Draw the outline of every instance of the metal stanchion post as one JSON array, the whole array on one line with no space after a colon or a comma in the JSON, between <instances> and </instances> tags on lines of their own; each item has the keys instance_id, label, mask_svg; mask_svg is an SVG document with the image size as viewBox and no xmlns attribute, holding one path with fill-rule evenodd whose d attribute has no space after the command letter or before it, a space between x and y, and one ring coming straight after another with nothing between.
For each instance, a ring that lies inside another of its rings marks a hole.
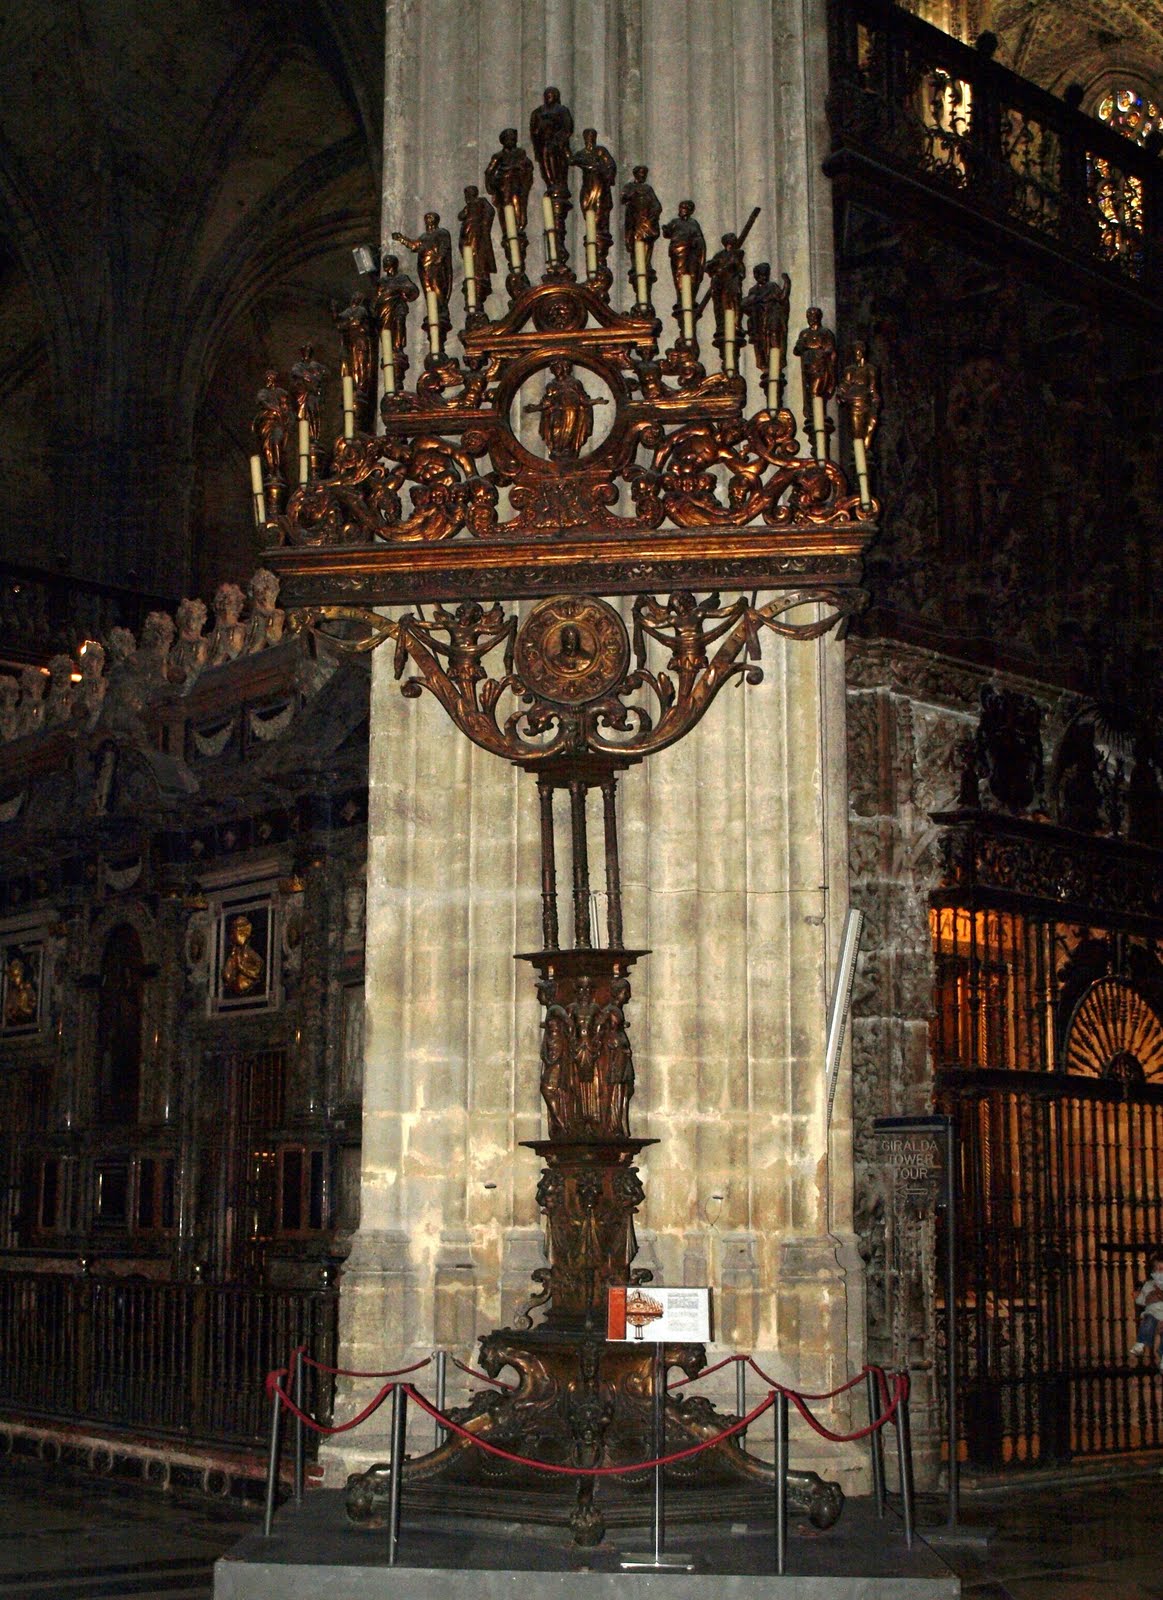
<instances>
[{"instance_id":1,"label":"metal stanchion post","mask_svg":"<svg viewBox=\"0 0 1163 1600\"><path fill-rule=\"evenodd\" d=\"M898 1466L906 1542L907 1548L912 1549L914 1539L915 1513L908 1395L902 1395L895 1417L898 1448Z\"/></svg>"},{"instance_id":2,"label":"metal stanchion post","mask_svg":"<svg viewBox=\"0 0 1163 1600\"><path fill-rule=\"evenodd\" d=\"M436 1409L441 1412L445 1411L446 1398L447 1351L440 1349L435 1352L436 1376ZM446 1438L447 1431L440 1421L434 1420L435 1435L434 1439L435 1447L439 1448Z\"/></svg>"},{"instance_id":3,"label":"metal stanchion post","mask_svg":"<svg viewBox=\"0 0 1163 1600\"><path fill-rule=\"evenodd\" d=\"M393 1388L390 1433L391 1448L389 1486L388 1521L388 1565L392 1566L396 1564L399 1542L400 1520L401 1484L406 1428L406 1396L402 1384L397 1382Z\"/></svg>"},{"instance_id":4,"label":"metal stanchion post","mask_svg":"<svg viewBox=\"0 0 1163 1600\"><path fill-rule=\"evenodd\" d=\"M665 1409L666 1368L663 1353L663 1346L660 1342L655 1345L653 1383L653 1452L657 1460L665 1454ZM653 1528L654 1562L659 1565L662 1555L665 1535L664 1520L664 1504L663 1467L657 1464L654 1468L653 1499Z\"/></svg>"},{"instance_id":5,"label":"metal stanchion post","mask_svg":"<svg viewBox=\"0 0 1163 1600\"><path fill-rule=\"evenodd\" d=\"M295 1419L294 1452L294 1495L297 1503L303 1500L305 1480L305 1427L301 1416L297 1415ZM295 1350L293 1393L295 1404L299 1412L305 1411L305 1392L303 1351L301 1347Z\"/></svg>"},{"instance_id":6,"label":"metal stanchion post","mask_svg":"<svg viewBox=\"0 0 1163 1600\"><path fill-rule=\"evenodd\" d=\"M886 1511L883 1442L882 1428L875 1428L869 1437L873 1485L877 1516L882 1519ZM877 1374L870 1369L866 1374L866 1387L869 1423L873 1424L880 1413L880 1397L877 1386Z\"/></svg>"},{"instance_id":7,"label":"metal stanchion post","mask_svg":"<svg viewBox=\"0 0 1163 1600\"><path fill-rule=\"evenodd\" d=\"M781 1391L777 1394L775 1408L775 1555L777 1575L783 1576L786 1571L788 1536L787 1480L789 1461L789 1407L787 1394Z\"/></svg>"},{"instance_id":8,"label":"metal stanchion post","mask_svg":"<svg viewBox=\"0 0 1163 1600\"><path fill-rule=\"evenodd\" d=\"M281 1400L276 1387L272 1394L272 1407L264 1519L264 1536L271 1536L276 1497L279 1463L280 1428L281 1420Z\"/></svg>"},{"instance_id":9,"label":"metal stanchion post","mask_svg":"<svg viewBox=\"0 0 1163 1600\"><path fill-rule=\"evenodd\" d=\"M737 1413L740 1418L746 1415L746 1362L739 1359L736 1363L736 1407ZM738 1444L742 1449L746 1436L746 1430L741 1430L736 1437Z\"/></svg>"}]
</instances>

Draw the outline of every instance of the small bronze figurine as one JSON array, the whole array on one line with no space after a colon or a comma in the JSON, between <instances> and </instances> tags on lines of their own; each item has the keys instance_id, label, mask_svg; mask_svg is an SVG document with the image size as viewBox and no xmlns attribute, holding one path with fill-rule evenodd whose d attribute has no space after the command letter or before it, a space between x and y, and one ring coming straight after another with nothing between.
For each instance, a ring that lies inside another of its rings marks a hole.
<instances>
[{"instance_id":1,"label":"small bronze figurine","mask_svg":"<svg viewBox=\"0 0 1163 1600\"><path fill-rule=\"evenodd\" d=\"M525 150L517 145L517 129L508 127L499 133L501 148L491 157L484 174L484 184L498 212L503 213L506 204L512 205L519 235L524 245L526 241L527 205L533 177L533 165Z\"/></svg>"},{"instance_id":2,"label":"small bronze figurine","mask_svg":"<svg viewBox=\"0 0 1163 1600\"><path fill-rule=\"evenodd\" d=\"M880 400L877 369L867 361L867 346L862 340L854 344L852 361L844 370L836 390L837 401L849 409L851 433L854 440L859 440L866 449L870 446L878 423Z\"/></svg>"},{"instance_id":3,"label":"small bronze figurine","mask_svg":"<svg viewBox=\"0 0 1163 1600\"><path fill-rule=\"evenodd\" d=\"M620 198L624 208L624 233L626 248L631 260L630 284L636 294L636 308L650 309L650 285L656 280L651 261L654 244L660 234L661 203L648 180L649 168L643 165L633 167L633 181L624 187Z\"/></svg>"},{"instance_id":4,"label":"small bronze figurine","mask_svg":"<svg viewBox=\"0 0 1163 1600\"><path fill-rule=\"evenodd\" d=\"M370 425L372 401L374 397L374 343L371 313L366 296L357 292L346 307L334 310L334 317L344 345L348 369L353 381L358 426L362 431Z\"/></svg>"},{"instance_id":5,"label":"small bronze figurine","mask_svg":"<svg viewBox=\"0 0 1163 1600\"><path fill-rule=\"evenodd\" d=\"M478 307L482 306L491 292L491 279L497 268L492 239L492 229L496 213L493 204L481 193L475 184L464 188L465 205L457 215L461 225L458 244L463 254L466 247L472 249L476 283L476 299ZM466 305L470 299L467 279L465 289Z\"/></svg>"},{"instance_id":6,"label":"small bronze figurine","mask_svg":"<svg viewBox=\"0 0 1163 1600\"><path fill-rule=\"evenodd\" d=\"M429 212L424 215L424 231L416 238L410 238L399 232L394 232L391 237L416 253L418 275L426 297L433 297L441 338L451 328L449 306L452 284L452 257L451 236L447 229L441 227L439 213Z\"/></svg>"},{"instance_id":7,"label":"small bronze figurine","mask_svg":"<svg viewBox=\"0 0 1163 1600\"><path fill-rule=\"evenodd\" d=\"M616 162L608 149L597 142L597 131L593 128L585 128L582 133L583 145L571 158L571 164L579 168L582 178L579 205L585 219L593 216L593 224L586 220L587 262L587 277L595 278L604 271L613 239L609 229L613 200L613 189L617 174Z\"/></svg>"},{"instance_id":8,"label":"small bronze figurine","mask_svg":"<svg viewBox=\"0 0 1163 1600\"><path fill-rule=\"evenodd\" d=\"M292 365L290 372L291 391L298 419L307 421L312 448L318 440L320 422L323 384L327 376L328 369L314 357L312 344L301 347L300 359Z\"/></svg>"},{"instance_id":9,"label":"small bronze figurine","mask_svg":"<svg viewBox=\"0 0 1163 1600\"><path fill-rule=\"evenodd\" d=\"M279 375L275 369L267 369L263 385L256 398L257 408L252 426L262 461L264 484L281 487L286 485L286 448L293 417L293 412L288 392L279 385Z\"/></svg>"},{"instance_id":10,"label":"small bronze figurine","mask_svg":"<svg viewBox=\"0 0 1163 1600\"><path fill-rule=\"evenodd\" d=\"M809 307L807 313L807 325L799 334L792 353L801 360L802 384L805 406L805 426L814 436L817 460L826 458L828 425L825 408L836 388L838 362L835 335L822 324L822 310L818 307Z\"/></svg>"},{"instance_id":11,"label":"small bronze figurine","mask_svg":"<svg viewBox=\"0 0 1163 1600\"><path fill-rule=\"evenodd\" d=\"M747 333L753 349L761 381L767 385L769 410L778 407L780 397L778 389L773 391L772 380L782 386L787 343L791 280L787 273L783 273L779 284L771 283L771 264L764 262L756 265L753 272L754 283L742 301L741 311L747 322Z\"/></svg>"},{"instance_id":12,"label":"small bronze figurine","mask_svg":"<svg viewBox=\"0 0 1163 1600\"><path fill-rule=\"evenodd\" d=\"M745 270L744 254L736 233L729 232L722 235L721 248L707 263L706 272L711 281L711 296L715 321L714 343L723 353L725 367L736 368Z\"/></svg>"},{"instance_id":13,"label":"small bronze figurine","mask_svg":"<svg viewBox=\"0 0 1163 1600\"><path fill-rule=\"evenodd\" d=\"M549 189L568 187L568 170L570 163L570 141L574 126L571 112L561 101L559 88L548 86L543 92L543 103L533 109L530 119L530 138L545 186Z\"/></svg>"},{"instance_id":14,"label":"small bronze figurine","mask_svg":"<svg viewBox=\"0 0 1163 1600\"><path fill-rule=\"evenodd\" d=\"M693 319L693 306L701 288L707 261L705 238L700 224L694 217L695 204L687 198L679 203L677 215L663 227L662 233L669 241L669 256L676 297L675 314L683 326L683 337L690 339L694 334L686 332L686 321L680 313L690 311ZM690 279L686 299L683 298L683 277Z\"/></svg>"},{"instance_id":15,"label":"small bronze figurine","mask_svg":"<svg viewBox=\"0 0 1163 1600\"><path fill-rule=\"evenodd\" d=\"M384 369L385 398L400 389L409 364L406 351L408 306L419 298L419 288L408 274L400 272L398 256L388 254L383 260L374 300L373 310L380 329L381 364Z\"/></svg>"},{"instance_id":16,"label":"small bronze figurine","mask_svg":"<svg viewBox=\"0 0 1163 1600\"><path fill-rule=\"evenodd\" d=\"M588 394L579 380L573 377L573 364L564 358L551 362L552 379L546 386L541 403L524 405L525 414L540 414L539 434L551 459L555 461L576 460L593 433L593 411L595 406L607 404L604 398L595 399Z\"/></svg>"},{"instance_id":17,"label":"small bronze figurine","mask_svg":"<svg viewBox=\"0 0 1163 1600\"><path fill-rule=\"evenodd\" d=\"M35 1021L38 1008L38 995L36 985L27 975L24 960L18 955L12 955L7 962L7 978L5 993L4 1025L11 1028L26 1027Z\"/></svg>"}]
</instances>

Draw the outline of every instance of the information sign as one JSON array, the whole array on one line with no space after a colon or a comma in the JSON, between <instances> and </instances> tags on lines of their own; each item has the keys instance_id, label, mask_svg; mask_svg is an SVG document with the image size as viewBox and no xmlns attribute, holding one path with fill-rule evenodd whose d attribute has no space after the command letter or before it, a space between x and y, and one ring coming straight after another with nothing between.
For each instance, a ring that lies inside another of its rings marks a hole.
<instances>
[{"instance_id":1,"label":"information sign","mask_svg":"<svg viewBox=\"0 0 1163 1600\"><path fill-rule=\"evenodd\" d=\"M607 1339L615 1341L684 1342L705 1341L711 1339L711 1292L709 1288L666 1288L651 1284L647 1287L611 1287L608 1293Z\"/></svg>"}]
</instances>

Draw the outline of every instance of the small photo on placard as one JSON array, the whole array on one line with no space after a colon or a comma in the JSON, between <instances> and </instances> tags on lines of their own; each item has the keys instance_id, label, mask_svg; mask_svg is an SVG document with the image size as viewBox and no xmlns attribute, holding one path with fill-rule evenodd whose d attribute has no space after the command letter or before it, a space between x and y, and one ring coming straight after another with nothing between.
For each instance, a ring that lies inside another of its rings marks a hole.
<instances>
[{"instance_id":1,"label":"small photo on placard","mask_svg":"<svg viewBox=\"0 0 1163 1600\"><path fill-rule=\"evenodd\" d=\"M607 1339L613 1341L640 1342L699 1342L711 1339L711 1292L709 1288L671 1288L651 1286L611 1287L608 1293Z\"/></svg>"}]
</instances>

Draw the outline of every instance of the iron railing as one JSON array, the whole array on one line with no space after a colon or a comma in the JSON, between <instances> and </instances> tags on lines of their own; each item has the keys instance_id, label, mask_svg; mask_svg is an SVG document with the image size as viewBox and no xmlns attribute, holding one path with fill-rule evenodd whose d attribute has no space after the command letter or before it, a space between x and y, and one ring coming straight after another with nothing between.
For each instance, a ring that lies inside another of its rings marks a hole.
<instances>
[{"instance_id":1,"label":"iron railing","mask_svg":"<svg viewBox=\"0 0 1163 1600\"><path fill-rule=\"evenodd\" d=\"M262 1440L266 1428L265 1373L285 1363L300 1343L323 1364L335 1364L337 1292L333 1289L264 1289L83 1274L0 1271L0 1408L10 1415L132 1429L208 1443L253 1444ZM328 1416L332 1399L330 1378L307 1368L309 1409L314 1416Z\"/></svg>"},{"instance_id":2,"label":"iron railing","mask_svg":"<svg viewBox=\"0 0 1163 1600\"><path fill-rule=\"evenodd\" d=\"M906 200L910 190L931 212L942 208L947 221L959 212L972 228L981 220L1001 226L1008 237L1047 247L1153 298L1163 294L1163 168L1156 156L975 50L886 0L833 0L830 21L831 86L827 104L834 148L826 168L835 176L852 170Z\"/></svg>"}]
</instances>

